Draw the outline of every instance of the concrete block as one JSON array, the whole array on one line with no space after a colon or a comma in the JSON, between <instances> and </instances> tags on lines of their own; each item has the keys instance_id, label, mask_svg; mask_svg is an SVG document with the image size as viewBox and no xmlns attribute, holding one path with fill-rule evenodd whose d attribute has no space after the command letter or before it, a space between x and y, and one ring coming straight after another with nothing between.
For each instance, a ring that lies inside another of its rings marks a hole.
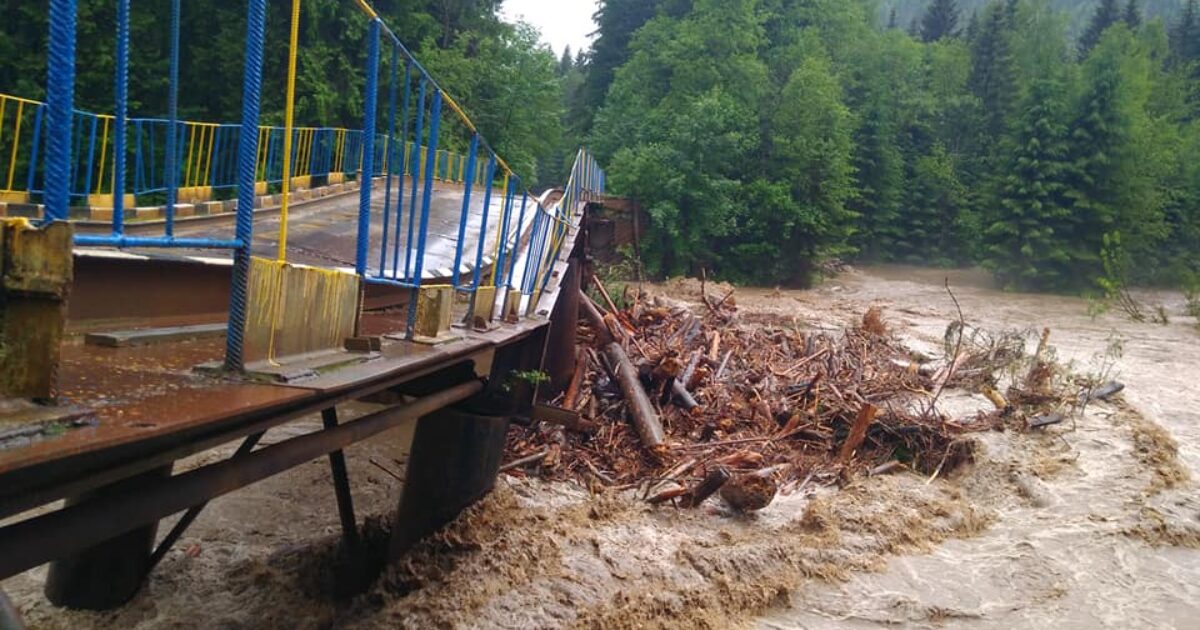
<instances>
[{"instance_id":1,"label":"concrete block","mask_svg":"<svg viewBox=\"0 0 1200 630\"><path fill-rule=\"evenodd\" d=\"M454 287L447 286L430 286L421 288L418 298L416 322L414 328L414 337L429 339L437 339L450 331L454 296Z\"/></svg>"},{"instance_id":2,"label":"concrete block","mask_svg":"<svg viewBox=\"0 0 1200 630\"><path fill-rule=\"evenodd\" d=\"M165 216L165 208L161 206L146 206L142 207L133 208L132 218L140 220L152 220L163 219Z\"/></svg>"},{"instance_id":3,"label":"concrete block","mask_svg":"<svg viewBox=\"0 0 1200 630\"><path fill-rule=\"evenodd\" d=\"M42 204L21 203L15 202L9 202L7 205L7 216L12 217L38 218L42 216L44 212L44 208Z\"/></svg>"},{"instance_id":4,"label":"concrete block","mask_svg":"<svg viewBox=\"0 0 1200 630\"><path fill-rule=\"evenodd\" d=\"M7 192L0 192L0 201L11 203L24 204L29 203L29 195L27 192L15 191L9 191Z\"/></svg>"},{"instance_id":5,"label":"concrete block","mask_svg":"<svg viewBox=\"0 0 1200 630\"><path fill-rule=\"evenodd\" d=\"M177 203L175 206L175 218L183 218L195 216L195 205L188 203Z\"/></svg>"},{"instance_id":6,"label":"concrete block","mask_svg":"<svg viewBox=\"0 0 1200 630\"><path fill-rule=\"evenodd\" d=\"M224 201L211 201L198 204L197 211L200 214L210 215L215 214L220 214L226 212L226 206Z\"/></svg>"},{"instance_id":7,"label":"concrete block","mask_svg":"<svg viewBox=\"0 0 1200 630\"><path fill-rule=\"evenodd\" d=\"M86 205L94 207L113 208L116 195L110 194L94 194L88 196ZM134 194L123 194L125 208L131 208L136 206L136 200Z\"/></svg>"}]
</instances>

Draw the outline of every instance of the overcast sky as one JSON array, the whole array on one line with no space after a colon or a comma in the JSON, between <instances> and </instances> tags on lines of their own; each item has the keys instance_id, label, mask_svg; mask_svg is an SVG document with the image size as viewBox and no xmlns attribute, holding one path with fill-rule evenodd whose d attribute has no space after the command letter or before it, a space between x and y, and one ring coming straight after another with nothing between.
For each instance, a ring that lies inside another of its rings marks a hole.
<instances>
[{"instance_id":1,"label":"overcast sky","mask_svg":"<svg viewBox=\"0 0 1200 630\"><path fill-rule=\"evenodd\" d=\"M524 19L542 31L542 39L550 44L557 54L561 55L564 47L569 45L574 53L591 45L589 35L596 30L592 17L596 9L596 0L503 0L502 13L506 20Z\"/></svg>"}]
</instances>

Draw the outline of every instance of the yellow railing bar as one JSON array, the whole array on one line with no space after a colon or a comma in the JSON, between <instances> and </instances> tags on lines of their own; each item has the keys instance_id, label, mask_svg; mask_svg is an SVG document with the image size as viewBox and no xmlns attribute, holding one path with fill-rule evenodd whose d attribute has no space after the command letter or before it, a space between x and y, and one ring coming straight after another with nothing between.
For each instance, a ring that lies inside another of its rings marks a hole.
<instances>
[{"instance_id":1,"label":"yellow railing bar","mask_svg":"<svg viewBox=\"0 0 1200 630\"><path fill-rule=\"evenodd\" d=\"M106 165L109 128L109 121L106 117L104 120L102 135L101 157L95 191L97 194L102 193L102 187Z\"/></svg>"},{"instance_id":2,"label":"yellow railing bar","mask_svg":"<svg viewBox=\"0 0 1200 630\"><path fill-rule=\"evenodd\" d=\"M220 127L215 125L210 130L209 143L207 153L207 160L202 177L201 184L206 184L211 181L212 167L214 159L215 137Z\"/></svg>"},{"instance_id":3,"label":"yellow railing bar","mask_svg":"<svg viewBox=\"0 0 1200 630\"><path fill-rule=\"evenodd\" d=\"M282 191L277 259L282 262L286 261L286 251L291 168L292 134L294 121L296 68L298 43L298 34L301 0L292 0L291 20L289 42L284 134ZM272 336L272 352L273 350L274 330Z\"/></svg>"},{"instance_id":4,"label":"yellow railing bar","mask_svg":"<svg viewBox=\"0 0 1200 630\"><path fill-rule=\"evenodd\" d=\"M23 100L18 100L18 107L15 125L15 136L11 153L7 180L6 189L11 191L12 189L21 130L23 110L25 103ZM2 119L0 119L0 126L2 126Z\"/></svg>"}]
</instances>

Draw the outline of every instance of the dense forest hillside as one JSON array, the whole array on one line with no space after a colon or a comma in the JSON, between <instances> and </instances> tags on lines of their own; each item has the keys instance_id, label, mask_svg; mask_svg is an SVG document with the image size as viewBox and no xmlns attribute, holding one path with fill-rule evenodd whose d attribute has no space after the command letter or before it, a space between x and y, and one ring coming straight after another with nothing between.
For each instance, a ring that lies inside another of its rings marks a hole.
<instances>
[{"instance_id":1,"label":"dense forest hillside","mask_svg":"<svg viewBox=\"0 0 1200 630\"><path fill-rule=\"evenodd\" d=\"M1138 0L1093 0L1071 4L1088 13L1078 36L1071 32L1072 15L1059 11L1052 0L991 0L971 20L957 0L933 0L913 33L876 20L879 2L861 0L605 0L598 16L600 30L587 79L571 107L608 170L613 189L642 199L654 226L645 261L651 271L670 274L708 271L734 280L805 283L817 261L828 257L941 265L984 264L1008 287L1045 290L1114 291L1127 282L1200 284L1200 11L1192 0L1171 20L1147 19Z\"/></svg>"},{"instance_id":2,"label":"dense forest hillside","mask_svg":"<svg viewBox=\"0 0 1200 630\"><path fill-rule=\"evenodd\" d=\"M923 15L933 0L880 0L878 17L885 25L894 9L896 16L896 22L899 27L908 28ZM1050 0L1049 4L1051 8L1061 12L1068 17L1068 29L1074 33L1081 32L1086 26L1095 7L1095 0ZM1186 0L1139 0L1140 8L1148 18L1162 17L1166 19L1175 19L1186 3ZM964 16L963 27L967 25L971 15L980 13L989 0L959 0L959 5Z\"/></svg>"}]
</instances>

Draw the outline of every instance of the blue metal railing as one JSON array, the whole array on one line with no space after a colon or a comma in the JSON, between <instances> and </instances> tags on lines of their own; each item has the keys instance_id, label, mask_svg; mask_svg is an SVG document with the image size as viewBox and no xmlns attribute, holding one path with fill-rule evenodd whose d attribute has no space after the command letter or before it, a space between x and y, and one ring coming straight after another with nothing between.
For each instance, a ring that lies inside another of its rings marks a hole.
<instances>
[{"instance_id":1,"label":"blue metal railing","mask_svg":"<svg viewBox=\"0 0 1200 630\"><path fill-rule=\"evenodd\" d=\"M118 0L114 115L110 116L73 110L77 0L50 0L50 30L46 104L23 101L15 125L25 125L28 146L13 138L12 155L22 154L27 194L41 194L45 207L43 221L67 220L72 199L112 194L113 215L111 235L76 235L77 244L116 247L174 247L230 249L234 257L226 366L241 370L254 206L262 183L283 184L284 128L260 126L263 47L266 25L266 0L247 0L242 118L238 124L202 123L177 119L180 0L172 0L168 111L166 118L130 118L127 114L130 0ZM521 180L478 131L474 123L364 0L356 4L369 17L362 130L315 127L293 129L291 177L358 177L360 184L354 271L366 282L420 291L430 264L430 209L438 181L462 184L462 199L450 281L456 290L471 293L486 285L518 290L533 302L548 283L579 203L604 190L603 174L587 151L580 150L561 200L550 208L528 193ZM236 190L236 226L233 238L175 236L175 209L184 189ZM166 198L162 236L130 236L125 233L125 196L160 194ZM376 177L382 177L382 212L371 212ZM382 59L386 59L386 103L377 102ZM13 181L18 159L12 157L8 179ZM463 277L464 262L473 260L470 275ZM377 267L367 260L378 245ZM417 300L411 299L410 334ZM467 151L460 155L446 146Z\"/></svg>"}]
</instances>

